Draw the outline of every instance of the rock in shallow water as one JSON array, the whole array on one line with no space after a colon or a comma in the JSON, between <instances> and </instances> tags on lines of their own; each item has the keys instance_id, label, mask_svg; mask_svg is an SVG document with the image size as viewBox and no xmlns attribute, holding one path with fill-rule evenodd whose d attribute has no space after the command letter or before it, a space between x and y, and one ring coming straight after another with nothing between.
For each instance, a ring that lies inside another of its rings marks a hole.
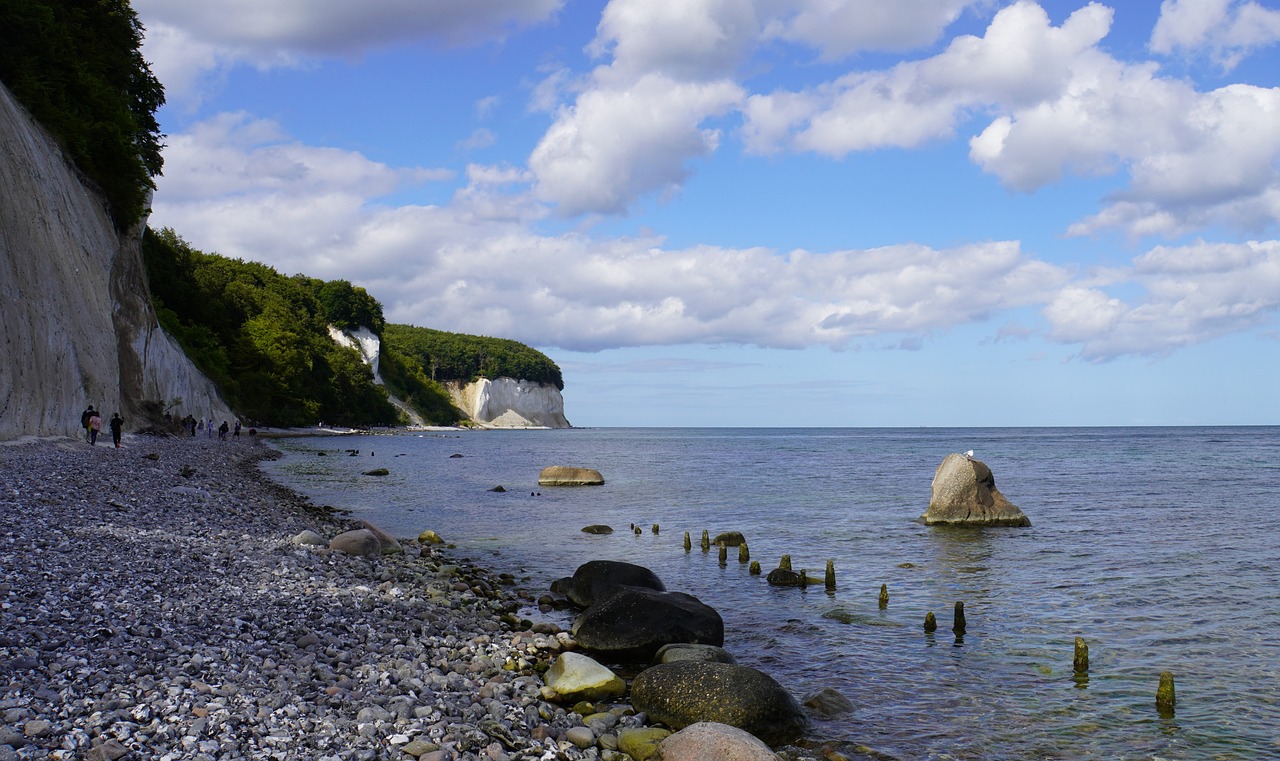
<instances>
[{"instance_id":1,"label":"rock in shallow water","mask_svg":"<svg viewBox=\"0 0 1280 761\"><path fill-rule=\"evenodd\" d=\"M932 484L931 500L927 510L920 520L928 525L981 526L1003 526L1024 527L1032 525L1021 509L1009 502L996 487L993 474L986 464L967 455L948 454L937 468Z\"/></svg>"}]
</instances>

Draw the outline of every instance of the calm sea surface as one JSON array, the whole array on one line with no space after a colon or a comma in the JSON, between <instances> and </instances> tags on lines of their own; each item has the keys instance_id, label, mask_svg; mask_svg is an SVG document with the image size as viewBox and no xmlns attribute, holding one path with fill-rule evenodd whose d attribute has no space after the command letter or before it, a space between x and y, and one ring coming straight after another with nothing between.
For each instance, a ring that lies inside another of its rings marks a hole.
<instances>
[{"instance_id":1,"label":"calm sea surface","mask_svg":"<svg viewBox=\"0 0 1280 761\"><path fill-rule=\"evenodd\" d=\"M267 466L270 475L324 504L344 508L404 537L432 527L484 567L528 577L523 586L539 591L589 559L626 560L652 568L671 590L689 592L722 613L727 647L743 663L770 673L798 697L832 686L854 701L854 713L814 726L814 737L860 743L904 759L1280 759L1280 427L1230 428L859 429L595 429L424 433L276 440L287 456ZM965 530L926 527L914 522L927 508L933 472L946 454L971 449L992 469L1001 492L1031 518L1032 528ZM726 565L697 546L702 532L742 531L767 574L784 554L820 578L828 559L835 563L839 588L781 589L751 575L731 548ZM556 464L597 468L608 482L602 487L544 488L535 484L541 467ZM1172 718L1158 715L1154 699L1160 672L1176 675L1177 709ZM1072 674L1074 637L1089 643L1092 668L1084 679ZM950 632L953 606L963 600L969 627L961 640ZM614 526L612 536L585 535L579 529L595 522ZM929 610L938 615L939 631L926 636L921 623ZM389 467L388 478L360 476L373 467ZM888 609L877 605L881 583L889 587ZM692 535L693 552L682 550L684 531Z\"/></svg>"}]
</instances>

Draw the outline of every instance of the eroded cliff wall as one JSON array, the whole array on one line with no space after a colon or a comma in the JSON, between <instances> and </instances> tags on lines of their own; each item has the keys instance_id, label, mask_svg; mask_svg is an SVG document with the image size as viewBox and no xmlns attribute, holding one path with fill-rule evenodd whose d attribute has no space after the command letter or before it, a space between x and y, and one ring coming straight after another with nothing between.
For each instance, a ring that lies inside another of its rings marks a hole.
<instances>
[{"instance_id":1,"label":"eroded cliff wall","mask_svg":"<svg viewBox=\"0 0 1280 761\"><path fill-rule=\"evenodd\" d=\"M223 420L233 416L215 389L157 324L150 302L141 252L140 229L122 237L115 232L100 194L86 185L49 135L23 109L4 86L0 84L0 331L0 440L24 436L77 435L80 412L90 403L109 415L119 410L130 428L140 424L143 401L183 399L175 412Z\"/></svg>"},{"instance_id":2,"label":"eroded cliff wall","mask_svg":"<svg viewBox=\"0 0 1280 761\"><path fill-rule=\"evenodd\" d=\"M468 384L453 382L445 383L455 405L475 423L485 427L502 428L571 428L564 414L563 396L555 386L508 378L499 378L495 380L484 379Z\"/></svg>"}]
</instances>

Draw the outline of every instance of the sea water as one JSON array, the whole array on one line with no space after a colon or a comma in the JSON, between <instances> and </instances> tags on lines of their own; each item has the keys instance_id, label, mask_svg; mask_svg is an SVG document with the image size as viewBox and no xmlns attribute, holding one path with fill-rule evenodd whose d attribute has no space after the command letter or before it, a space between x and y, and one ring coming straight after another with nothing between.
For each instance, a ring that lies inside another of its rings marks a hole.
<instances>
[{"instance_id":1,"label":"sea water","mask_svg":"<svg viewBox=\"0 0 1280 761\"><path fill-rule=\"evenodd\" d=\"M434 528L468 558L496 572L511 572L536 593L591 559L625 560L654 569L670 590L689 592L722 614L726 646L740 662L771 674L798 697L831 686L853 701L853 712L813 725L813 738L860 744L903 759L1280 759L1280 427L1202 428L868 429L595 429L408 433L277 440L285 457L266 466L269 474L324 504L345 509L403 537ZM1031 518L1030 528L955 529L920 525L934 472L947 453L970 450L991 468L1001 492ZM701 534L741 531L766 573L788 554L794 567L822 579L827 560L834 561L837 587L779 588L750 573L733 547L722 565L716 549L700 551ZM550 464L596 468L606 477L603 487L538 487L540 469ZM1174 673L1178 700L1172 717L1157 710L1154 694L1162 671ZM1090 646L1088 674L1073 673L1073 643L1078 635ZM963 637L952 634L952 611L962 601L968 624ZM589 524L610 524L610 536L581 533ZM928 611L940 621L932 635L922 628ZM360 475L376 466L389 468L385 478ZM883 583L890 599L883 609L877 600Z\"/></svg>"}]
</instances>

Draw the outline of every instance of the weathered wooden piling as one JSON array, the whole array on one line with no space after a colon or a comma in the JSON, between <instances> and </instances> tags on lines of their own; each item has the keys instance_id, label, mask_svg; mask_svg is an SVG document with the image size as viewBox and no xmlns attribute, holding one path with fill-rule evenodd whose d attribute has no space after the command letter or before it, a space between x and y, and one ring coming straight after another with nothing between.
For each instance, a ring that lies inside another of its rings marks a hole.
<instances>
[{"instance_id":1,"label":"weathered wooden piling","mask_svg":"<svg viewBox=\"0 0 1280 761\"><path fill-rule=\"evenodd\" d=\"M1157 708L1161 716L1170 717L1174 714L1176 702L1174 677L1171 671L1165 671L1160 674L1156 698Z\"/></svg>"},{"instance_id":2,"label":"weathered wooden piling","mask_svg":"<svg viewBox=\"0 0 1280 761\"><path fill-rule=\"evenodd\" d=\"M701 542L700 542L702 551L705 552L709 551L711 545L708 530L704 529L702 533Z\"/></svg>"},{"instance_id":3,"label":"weathered wooden piling","mask_svg":"<svg viewBox=\"0 0 1280 761\"><path fill-rule=\"evenodd\" d=\"M749 575L760 575L762 572L760 564L758 560L750 561L749 570Z\"/></svg>"},{"instance_id":4,"label":"weathered wooden piling","mask_svg":"<svg viewBox=\"0 0 1280 761\"><path fill-rule=\"evenodd\" d=\"M750 559L748 546L745 542L739 545L738 557L739 563L747 563Z\"/></svg>"},{"instance_id":5,"label":"weathered wooden piling","mask_svg":"<svg viewBox=\"0 0 1280 761\"><path fill-rule=\"evenodd\" d=\"M781 557L778 567L787 570L792 570L791 556L787 554Z\"/></svg>"},{"instance_id":6,"label":"weathered wooden piling","mask_svg":"<svg viewBox=\"0 0 1280 761\"><path fill-rule=\"evenodd\" d=\"M1088 645L1082 637L1076 636L1074 646L1074 653L1073 666L1074 672L1078 674L1085 673L1089 670L1089 658Z\"/></svg>"},{"instance_id":7,"label":"weathered wooden piling","mask_svg":"<svg viewBox=\"0 0 1280 761\"><path fill-rule=\"evenodd\" d=\"M964 634L966 630L966 623L964 609L964 603L958 600L955 604L953 624L953 632L957 634Z\"/></svg>"},{"instance_id":8,"label":"weathered wooden piling","mask_svg":"<svg viewBox=\"0 0 1280 761\"><path fill-rule=\"evenodd\" d=\"M807 573L807 569L801 569L799 573L799 586L803 588L807 587L809 579Z\"/></svg>"},{"instance_id":9,"label":"weathered wooden piling","mask_svg":"<svg viewBox=\"0 0 1280 761\"><path fill-rule=\"evenodd\" d=\"M687 552L691 551L691 546L692 548L690 533L686 531L684 534L683 546L685 551Z\"/></svg>"},{"instance_id":10,"label":"weathered wooden piling","mask_svg":"<svg viewBox=\"0 0 1280 761\"><path fill-rule=\"evenodd\" d=\"M722 566L727 564L727 545L722 542L718 544L718 561Z\"/></svg>"},{"instance_id":11,"label":"weathered wooden piling","mask_svg":"<svg viewBox=\"0 0 1280 761\"><path fill-rule=\"evenodd\" d=\"M640 526L637 525L633 527L633 531L636 536L640 536L642 534L642 530Z\"/></svg>"},{"instance_id":12,"label":"weathered wooden piling","mask_svg":"<svg viewBox=\"0 0 1280 761\"><path fill-rule=\"evenodd\" d=\"M926 615L924 623L924 631L927 633L931 633L937 630L937 621L934 613L930 611Z\"/></svg>"},{"instance_id":13,"label":"weathered wooden piling","mask_svg":"<svg viewBox=\"0 0 1280 761\"><path fill-rule=\"evenodd\" d=\"M656 523L651 525L651 532L656 535L660 533L660 529L659 524Z\"/></svg>"},{"instance_id":14,"label":"weathered wooden piling","mask_svg":"<svg viewBox=\"0 0 1280 761\"><path fill-rule=\"evenodd\" d=\"M887 584L882 584L879 594L878 603L880 609L886 609L889 601L889 595L887 589Z\"/></svg>"},{"instance_id":15,"label":"weathered wooden piling","mask_svg":"<svg viewBox=\"0 0 1280 761\"><path fill-rule=\"evenodd\" d=\"M834 560L828 560L826 566L824 583L825 581L825 588L831 590L836 588L836 580L834 564Z\"/></svg>"}]
</instances>

